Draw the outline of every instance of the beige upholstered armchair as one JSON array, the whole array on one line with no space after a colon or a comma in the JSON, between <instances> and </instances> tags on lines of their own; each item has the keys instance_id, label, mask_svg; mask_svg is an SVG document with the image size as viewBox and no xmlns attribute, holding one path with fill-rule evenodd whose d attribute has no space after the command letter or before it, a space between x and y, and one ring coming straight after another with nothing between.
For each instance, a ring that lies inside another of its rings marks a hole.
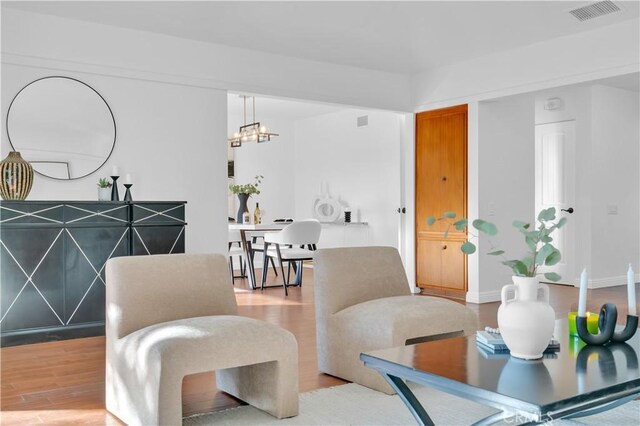
<instances>
[{"instance_id":1,"label":"beige upholstered armchair","mask_svg":"<svg viewBox=\"0 0 640 426\"><path fill-rule=\"evenodd\" d=\"M441 298L411 295L405 272L397 249L389 247L360 247L351 248L322 249L317 252L314 267L314 286L316 309L318 361L320 371L390 394L395 393L378 372L364 366L358 357L362 352L405 345L409 339L459 332L476 332L477 320L475 313L461 304Z\"/></svg>"},{"instance_id":2,"label":"beige upholstered armchair","mask_svg":"<svg viewBox=\"0 0 640 426\"><path fill-rule=\"evenodd\" d=\"M108 261L106 271L106 408L126 423L132 425L176 425L182 422L181 392L183 376L215 369L218 388L279 418L294 416L298 413L297 341L291 333L279 327L237 315L237 305L228 272L226 258L222 255L159 255L114 258Z\"/></svg>"}]
</instances>

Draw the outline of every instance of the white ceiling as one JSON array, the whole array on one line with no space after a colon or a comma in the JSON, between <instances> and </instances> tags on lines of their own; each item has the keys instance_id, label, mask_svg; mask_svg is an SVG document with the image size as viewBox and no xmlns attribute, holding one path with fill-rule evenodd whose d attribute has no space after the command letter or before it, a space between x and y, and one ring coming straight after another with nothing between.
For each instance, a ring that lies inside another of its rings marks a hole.
<instances>
[{"instance_id":1,"label":"white ceiling","mask_svg":"<svg viewBox=\"0 0 640 426\"><path fill-rule=\"evenodd\" d=\"M478 1L454 2L436 1L422 2L362 1L340 2L212 2L153 2L100 1L80 2L3 2L1 7L6 7L170 35L183 38L264 51L271 53L339 64L400 73L413 73L504 50L576 33L638 17L640 3L616 1L623 11L581 23L568 14L568 10L591 3L563 1Z\"/></svg>"},{"instance_id":2,"label":"white ceiling","mask_svg":"<svg viewBox=\"0 0 640 426\"><path fill-rule=\"evenodd\" d=\"M256 117L257 121L271 119L294 121L311 117L340 111L346 108L342 107L316 103L296 101L276 98L260 97L256 97ZM242 122L243 106L243 100L239 94L228 94L228 113L232 117L234 122ZM252 108L251 99L247 98L247 121L252 122Z\"/></svg>"}]
</instances>

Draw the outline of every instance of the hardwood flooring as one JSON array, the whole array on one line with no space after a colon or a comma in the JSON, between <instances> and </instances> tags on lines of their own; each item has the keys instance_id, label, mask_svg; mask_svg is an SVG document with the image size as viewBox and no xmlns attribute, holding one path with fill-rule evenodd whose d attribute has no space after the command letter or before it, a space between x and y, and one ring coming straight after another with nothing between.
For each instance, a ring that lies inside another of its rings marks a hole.
<instances>
[{"instance_id":1,"label":"hardwood flooring","mask_svg":"<svg viewBox=\"0 0 640 426\"><path fill-rule=\"evenodd\" d=\"M61 424L113 425L122 423L104 409L104 336L55 342L2 348L0 354L0 425ZM313 271L305 268L304 287L290 289L289 297L285 299L283 290L276 288L260 291L248 290L246 282L237 279L235 287L240 314L283 326L296 335L299 346L299 375L301 392L343 384L343 380L318 373L317 366L315 331L315 316L313 300ZM204 373L185 377L183 384L183 412L185 416L237 406L242 403L216 390L214 373ZM589 291L589 309L596 311L605 300L617 303L622 315L626 315L626 288L622 286ZM558 318L563 317L571 310L576 310L577 290L571 287L554 285L551 291L551 299ZM467 305L478 314L481 325L495 326L498 303Z\"/></svg>"}]
</instances>

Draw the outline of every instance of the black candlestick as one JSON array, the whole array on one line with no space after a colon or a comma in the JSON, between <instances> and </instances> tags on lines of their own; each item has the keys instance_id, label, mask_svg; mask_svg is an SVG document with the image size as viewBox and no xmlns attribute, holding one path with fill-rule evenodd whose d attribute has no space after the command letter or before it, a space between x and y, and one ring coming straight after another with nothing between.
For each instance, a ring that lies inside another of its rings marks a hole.
<instances>
[{"instance_id":1,"label":"black candlestick","mask_svg":"<svg viewBox=\"0 0 640 426\"><path fill-rule=\"evenodd\" d=\"M637 330L638 322L638 317L633 315L627 315L627 320L624 330L616 333L615 329L618 317L616 304L607 303L602 306L599 318L598 325L600 332L596 335L589 333L587 326L587 321L586 317L578 316L576 319L576 327L580 338L589 345L603 345L610 342L617 343L625 342L633 336Z\"/></svg>"},{"instance_id":2,"label":"black candlestick","mask_svg":"<svg viewBox=\"0 0 640 426\"><path fill-rule=\"evenodd\" d=\"M124 200L125 201L131 202L132 200L130 189L132 185L133 184L126 184L125 182L124 186L126 189Z\"/></svg>"},{"instance_id":3,"label":"black candlestick","mask_svg":"<svg viewBox=\"0 0 640 426\"><path fill-rule=\"evenodd\" d=\"M120 177L118 176L111 176L112 182L113 180L111 196L111 201L119 201L119 195L117 185L117 179Z\"/></svg>"}]
</instances>

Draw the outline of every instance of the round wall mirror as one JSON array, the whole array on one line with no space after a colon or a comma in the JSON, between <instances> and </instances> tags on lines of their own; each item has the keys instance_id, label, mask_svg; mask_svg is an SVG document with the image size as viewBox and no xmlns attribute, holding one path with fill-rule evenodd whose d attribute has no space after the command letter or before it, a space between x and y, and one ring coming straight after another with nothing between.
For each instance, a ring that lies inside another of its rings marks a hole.
<instances>
[{"instance_id":1,"label":"round wall mirror","mask_svg":"<svg viewBox=\"0 0 640 426\"><path fill-rule=\"evenodd\" d=\"M116 136L116 128L114 116L104 98L90 86L74 78L54 76L35 80L23 88L14 98L9 107L7 115L7 132L11 146L16 151L21 152L23 158L31 163L36 172L48 177L65 180L82 178L96 171L106 162L114 148Z\"/></svg>"}]
</instances>

